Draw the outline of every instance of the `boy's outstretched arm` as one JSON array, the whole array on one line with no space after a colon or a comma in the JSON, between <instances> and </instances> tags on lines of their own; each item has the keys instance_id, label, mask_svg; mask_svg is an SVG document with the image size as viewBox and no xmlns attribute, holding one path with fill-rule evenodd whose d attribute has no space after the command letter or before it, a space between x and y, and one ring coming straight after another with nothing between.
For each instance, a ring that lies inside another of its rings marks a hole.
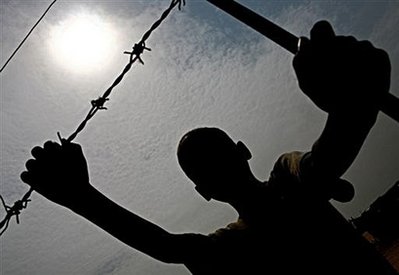
<instances>
[{"instance_id":1,"label":"boy's outstretched arm","mask_svg":"<svg viewBox=\"0 0 399 275\"><path fill-rule=\"evenodd\" d=\"M43 147L33 147L32 152L33 159L27 160L26 169L21 175L21 179L46 198L71 210L97 225L124 243L158 260L169 263L184 263L194 257L209 241L207 237L199 234L172 234L118 205L99 192L90 184L89 179L87 164L80 145L73 143L66 143L62 145L48 140Z\"/></svg>"}]
</instances>

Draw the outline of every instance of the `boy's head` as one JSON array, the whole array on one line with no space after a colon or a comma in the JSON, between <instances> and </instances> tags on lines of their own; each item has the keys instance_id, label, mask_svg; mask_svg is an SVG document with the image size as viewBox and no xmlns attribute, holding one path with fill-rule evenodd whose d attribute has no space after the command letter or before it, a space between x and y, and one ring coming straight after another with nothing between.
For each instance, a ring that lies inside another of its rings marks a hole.
<instances>
[{"instance_id":1,"label":"boy's head","mask_svg":"<svg viewBox=\"0 0 399 275\"><path fill-rule=\"evenodd\" d=\"M217 200L229 202L240 191L249 175L252 175L249 168L248 161L251 157L251 154L246 146L241 142L236 143L223 131L217 128L197 128L185 134L180 141L177 154L179 163L185 173L196 185L196 189L202 196L208 200L212 198Z\"/></svg>"}]
</instances>

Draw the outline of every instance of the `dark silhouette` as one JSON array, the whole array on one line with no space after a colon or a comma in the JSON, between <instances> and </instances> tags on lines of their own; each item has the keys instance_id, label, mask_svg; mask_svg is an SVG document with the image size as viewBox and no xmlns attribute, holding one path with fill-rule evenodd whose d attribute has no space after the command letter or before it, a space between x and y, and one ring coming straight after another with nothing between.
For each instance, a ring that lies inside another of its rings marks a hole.
<instances>
[{"instance_id":1,"label":"dark silhouette","mask_svg":"<svg viewBox=\"0 0 399 275\"><path fill-rule=\"evenodd\" d=\"M222 0L206 0L218 8L246 25L276 43L283 48L293 54L296 54L298 50L298 45L300 38L279 26L248 8L233 0L226 1ZM380 110L388 116L395 120L397 122L399 122L399 98L389 93L384 93L383 97L378 102Z\"/></svg>"},{"instance_id":2,"label":"dark silhouette","mask_svg":"<svg viewBox=\"0 0 399 275\"><path fill-rule=\"evenodd\" d=\"M359 217L353 218L349 221L355 226L356 230L372 243L376 248L393 266L399 272L399 193L399 180L392 187L381 196L376 199Z\"/></svg>"},{"instance_id":3,"label":"dark silhouette","mask_svg":"<svg viewBox=\"0 0 399 275\"><path fill-rule=\"evenodd\" d=\"M300 88L318 107L329 114L324 130L309 152L295 152L283 154L276 162L267 182L261 182L253 176L248 163L251 153L242 142L235 142L222 130L215 128L201 128L193 130L183 136L178 147L178 160L185 173L193 182L197 191L207 200L213 199L230 204L239 214L239 220L209 235L189 233L185 234L173 234L119 206L99 192L90 184L86 161L79 145L64 141L62 145L48 140L43 147L32 148L33 159L27 160L26 169L20 177L35 190L50 200L66 207L97 225L126 244L163 262L183 264L194 274L396 274L392 268L351 226L329 203L330 199L346 202L353 198L354 190L350 183L340 178L353 162L376 119L378 111L378 100L389 91L390 65L388 55L382 50L374 48L368 41L358 41L352 37L335 36L332 28L326 21L321 21L312 28L310 40L304 38L293 62Z\"/></svg>"},{"instance_id":4,"label":"dark silhouette","mask_svg":"<svg viewBox=\"0 0 399 275\"><path fill-rule=\"evenodd\" d=\"M367 232L375 238L377 243L383 245L391 243L399 239L399 181L397 181L388 191L374 201L367 210L363 212L360 216L351 220L351 221L359 232L363 233Z\"/></svg>"}]
</instances>

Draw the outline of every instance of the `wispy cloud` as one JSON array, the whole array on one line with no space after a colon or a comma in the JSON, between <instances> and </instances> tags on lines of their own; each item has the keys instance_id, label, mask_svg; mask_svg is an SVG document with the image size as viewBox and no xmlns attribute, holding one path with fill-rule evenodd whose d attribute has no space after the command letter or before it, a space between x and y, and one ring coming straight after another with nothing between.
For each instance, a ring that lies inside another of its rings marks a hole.
<instances>
[{"instance_id":1,"label":"wispy cloud","mask_svg":"<svg viewBox=\"0 0 399 275\"><path fill-rule=\"evenodd\" d=\"M291 150L307 150L320 132L326 117L299 92L291 65L292 56L278 47L202 1L187 1L188 6L181 12L174 13L149 40L148 45L153 51L144 55L145 66L138 65L115 90L107 104L109 110L97 114L77 140L83 145L89 164L92 183L120 204L174 232L210 232L234 219L236 214L224 205L204 203L180 170L175 159L175 153L178 140L187 130L200 126L218 126L230 133L235 140L241 139L248 144L254 155L251 165L258 178L266 179L275 159L282 153ZM72 12L81 2L65 1L49 18L16 60L1 77L1 177L2 193L10 200L17 199L26 188L18 179L31 147L55 136L56 130L66 135L73 131L88 110L91 100L102 94L127 62L124 54L116 55L110 66L92 75L77 75L55 66L49 55L45 42L49 35L49 28L67 12ZM79 218L36 195L32 204L22 215L22 226L12 225L2 241L2 265L5 273L49 274L56 269L59 274L77 273L102 274L150 274L188 274L184 269L160 264L137 252L120 249L121 244ZM356 22L345 22L341 16L354 6L311 1L304 4L293 3L275 4L272 19L297 35L306 35L313 23L322 18L331 20L340 32L352 31L371 38L377 44L388 48L391 53L394 72L398 67L397 3L385 8L374 18L373 30L359 30L369 19L358 14ZM361 209L394 178L398 176L393 163L398 163L398 128L382 117L364 151L348 175L359 190L355 203L342 209L349 215ZM115 42L115 51L121 53L131 47L159 15L166 1L147 2L143 1L84 1L83 5L93 9L112 22L119 33L119 39ZM24 2L14 2L11 8L6 4L1 23L5 21L2 38L9 49L22 31L19 21L42 7ZM268 11L257 1L249 1L253 8L259 8L266 16ZM379 164L377 173L367 167L377 165L375 159L387 159ZM74 235L80 243L77 247L68 241L68 236ZM373 181L387 171L379 186ZM393 86L398 88L397 74L393 74ZM24 265L16 265L16 259L23 259ZM90 255L90 259L78 255Z\"/></svg>"}]
</instances>

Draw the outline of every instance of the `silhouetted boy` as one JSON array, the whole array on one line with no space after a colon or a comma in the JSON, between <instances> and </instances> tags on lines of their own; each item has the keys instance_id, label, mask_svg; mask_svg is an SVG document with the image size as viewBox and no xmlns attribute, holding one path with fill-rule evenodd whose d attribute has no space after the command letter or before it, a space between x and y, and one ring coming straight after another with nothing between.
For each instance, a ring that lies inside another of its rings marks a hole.
<instances>
[{"instance_id":1,"label":"silhouetted boy","mask_svg":"<svg viewBox=\"0 0 399 275\"><path fill-rule=\"evenodd\" d=\"M367 41L357 41L354 37L335 36L333 29L327 22L321 21L314 26L309 39L302 38L300 48L293 62L300 88L319 108L328 113L328 118L322 134L307 153L298 152L286 153L278 159L267 182L258 181L252 174L248 162L252 154L242 142L235 142L222 130L215 128L196 128L182 137L178 149L178 160L185 173L193 182L197 191L207 200L213 199L230 204L238 213L239 217L237 221L209 235L195 234L173 234L117 205L90 185L86 161L79 145L71 143L61 144L49 141L42 147L32 148L33 158L26 163L27 170L21 174L22 180L48 199L66 207L89 220L126 244L163 262L183 264L194 274L395 274L390 267L353 229L329 203L330 199L346 202L352 199L354 191L352 185L340 178L353 162L369 132L376 120L380 98L390 89L390 64L388 56L383 50L376 49Z\"/></svg>"}]
</instances>

